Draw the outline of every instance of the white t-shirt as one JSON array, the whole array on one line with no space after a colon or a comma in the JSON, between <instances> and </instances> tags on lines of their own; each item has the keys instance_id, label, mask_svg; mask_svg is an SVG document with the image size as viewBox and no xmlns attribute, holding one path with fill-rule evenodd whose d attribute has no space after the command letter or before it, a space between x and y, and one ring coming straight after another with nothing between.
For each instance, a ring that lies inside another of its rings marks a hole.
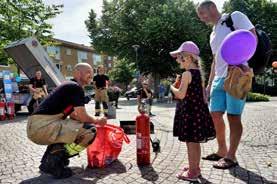
<instances>
[{"instance_id":1,"label":"white t-shirt","mask_svg":"<svg viewBox=\"0 0 277 184\"><path fill-rule=\"evenodd\" d=\"M228 64L224 61L221 55L221 52L219 52L222 42L227 35L232 32L231 29L224 23L223 25L222 23L228 16L228 14L223 14L219 21L218 22L213 28L213 30L210 36L210 44L212 52L215 57L215 76L220 77L226 77L227 75ZM233 21L233 25L236 30L241 29L250 30L254 28L253 24L250 21L246 15L238 11L234 11L231 15ZM243 64L247 65L247 61Z\"/></svg>"}]
</instances>

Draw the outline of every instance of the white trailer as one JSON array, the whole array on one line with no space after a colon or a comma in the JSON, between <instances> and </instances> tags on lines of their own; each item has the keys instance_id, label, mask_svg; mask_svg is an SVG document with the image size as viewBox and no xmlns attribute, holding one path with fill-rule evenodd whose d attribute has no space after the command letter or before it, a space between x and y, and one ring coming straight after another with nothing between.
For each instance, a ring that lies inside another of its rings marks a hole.
<instances>
[{"instance_id":1,"label":"white trailer","mask_svg":"<svg viewBox=\"0 0 277 184\"><path fill-rule=\"evenodd\" d=\"M61 84L65 79L62 74L57 68L45 50L35 37L30 37L25 39L19 40L9 44L4 49L26 75L30 79L34 77L36 70L40 70L42 72L42 76L46 81L49 91ZM29 106L29 100L25 101L31 93L24 91L17 93L13 93L13 99L15 103L16 111L20 110L22 105Z\"/></svg>"},{"instance_id":2,"label":"white trailer","mask_svg":"<svg viewBox=\"0 0 277 184\"><path fill-rule=\"evenodd\" d=\"M49 56L45 50L35 37L30 37L28 38L16 41L6 46L4 49L13 59L24 73L26 74L28 78L31 78L35 76L35 71L37 70L41 70L43 78L45 79L47 84L50 89L57 87L61 82L65 81L65 79L62 74L57 68L54 64Z\"/></svg>"}]
</instances>

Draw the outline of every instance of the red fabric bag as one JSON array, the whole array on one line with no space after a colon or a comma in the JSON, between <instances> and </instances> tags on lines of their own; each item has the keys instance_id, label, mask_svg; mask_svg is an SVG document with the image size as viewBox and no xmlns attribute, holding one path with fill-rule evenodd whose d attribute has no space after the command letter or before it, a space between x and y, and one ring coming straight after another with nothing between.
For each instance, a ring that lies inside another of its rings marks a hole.
<instances>
[{"instance_id":1,"label":"red fabric bag","mask_svg":"<svg viewBox=\"0 0 277 184\"><path fill-rule=\"evenodd\" d=\"M88 165L88 167L98 167L102 168L105 167L110 164L115 160L117 159L119 154L121 151L123 143L123 139L129 145L130 141L126 134L125 134L123 129L117 126L106 124L105 126L101 127L97 127L97 133L96 137L94 141L91 145L87 147Z\"/></svg>"}]
</instances>

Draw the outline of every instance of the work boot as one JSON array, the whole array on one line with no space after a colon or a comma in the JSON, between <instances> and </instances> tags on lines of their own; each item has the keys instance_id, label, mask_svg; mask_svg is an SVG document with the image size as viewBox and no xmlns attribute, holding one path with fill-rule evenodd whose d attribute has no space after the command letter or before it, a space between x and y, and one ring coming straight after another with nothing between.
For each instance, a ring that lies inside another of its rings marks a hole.
<instances>
[{"instance_id":1,"label":"work boot","mask_svg":"<svg viewBox=\"0 0 277 184\"><path fill-rule=\"evenodd\" d=\"M69 168L65 168L65 164L68 162L65 160L68 160L68 156L64 147L64 144L54 144L52 147L46 154L42 160L42 162L40 166L39 167L42 172L53 175L53 177L57 178L58 179L67 178L72 176L72 170Z\"/></svg>"},{"instance_id":2,"label":"work boot","mask_svg":"<svg viewBox=\"0 0 277 184\"><path fill-rule=\"evenodd\" d=\"M41 163L44 163L47 156L47 155L51 149L52 149L55 144L51 144L53 145L48 145L46 150L41 160ZM68 166L70 162L69 157L66 157L64 160L64 165L67 166Z\"/></svg>"},{"instance_id":3,"label":"work boot","mask_svg":"<svg viewBox=\"0 0 277 184\"><path fill-rule=\"evenodd\" d=\"M104 115L107 119L109 117L108 113L104 113Z\"/></svg>"}]
</instances>

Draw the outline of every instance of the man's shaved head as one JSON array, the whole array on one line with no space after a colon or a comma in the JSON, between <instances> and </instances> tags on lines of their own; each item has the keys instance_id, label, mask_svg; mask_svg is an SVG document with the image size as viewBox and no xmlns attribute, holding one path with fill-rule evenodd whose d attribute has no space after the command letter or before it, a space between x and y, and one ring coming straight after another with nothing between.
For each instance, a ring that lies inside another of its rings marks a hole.
<instances>
[{"instance_id":1,"label":"man's shaved head","mask_svg":"<svg viewBox=\"0 0 277 184\"><path fill-rule=\"evenodd\" d=\"M74 68L73 76L76 81L82 86L87 85L91 83L91 80L93 76L93 68L87 63L79 63L75 65Z\"/></svg>"},{"instance_id":2,"label":"man's shaved head","mask_svg":"<svg viewBox=\"0 0 277 184\"><path fill-rule=\"evenodd\" d=\"M198 16L202 22L205 22L207 24L213 25L217 24L218 20L220 19L221 15L218 10L215 3L213 1L209 0L203 0L197 7L197 12Z\"/></svg>"},{"instance_id":3,"label":"man's shaved head","mask_svg":"<svg viewBox=\"0 0 277 184\"><path fill-rule=\"evenodd\" d=\"M79 63L74 66L74 71L78 70L76 71L82 71L86 69L92 69L91 65L90 65L87 63Z\"/></svg>"}]
</instances>

